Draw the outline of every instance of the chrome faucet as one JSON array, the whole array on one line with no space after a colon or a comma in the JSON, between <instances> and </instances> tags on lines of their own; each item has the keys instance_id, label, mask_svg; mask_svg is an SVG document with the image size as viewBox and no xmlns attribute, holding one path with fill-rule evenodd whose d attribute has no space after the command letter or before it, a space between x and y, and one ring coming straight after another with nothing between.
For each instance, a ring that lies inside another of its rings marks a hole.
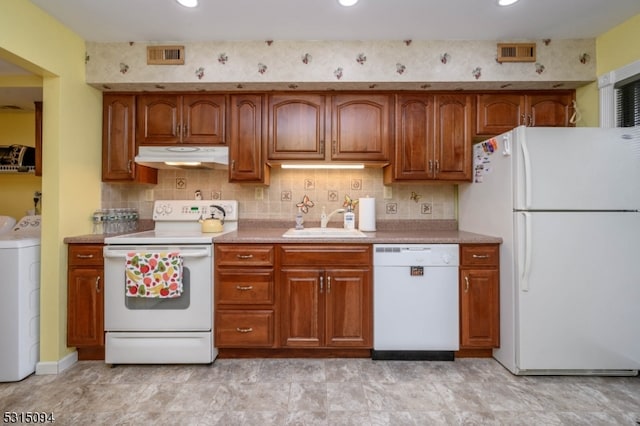
<instances>
[{"instance_id":1,"label":"chrome faucet","mask_svg":"<svg viewBox=\"0 0 640 426\"><path fill-rule=\"evenodd\" d=\"M333 211L329 214L327 215L325 211L325 207L323 207L321 215L321 222L320 227L322 228L326 228L329 221L332 216L337 213L344 213L345 209L344 208L340 208Z\"/></svg>"}]
</instances>

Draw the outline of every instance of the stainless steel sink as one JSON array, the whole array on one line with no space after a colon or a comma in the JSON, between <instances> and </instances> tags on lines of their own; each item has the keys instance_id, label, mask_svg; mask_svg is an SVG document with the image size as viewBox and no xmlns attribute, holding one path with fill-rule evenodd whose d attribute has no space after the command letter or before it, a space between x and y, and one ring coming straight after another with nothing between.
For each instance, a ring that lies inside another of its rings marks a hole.
<instances>
[{"instance_id":1,"label":"stainless steel sink","mask_svg":"<svg viewBox=\"0 0 640 426\"><path fill-rule=\"evenodd\" d=\"M308 228L300 229L290 228L281 236L289 238L366 238L368 235L359 230L350 230L342 228L323 228L318 227L314 228Z\"/></svg>"}]
</instances>

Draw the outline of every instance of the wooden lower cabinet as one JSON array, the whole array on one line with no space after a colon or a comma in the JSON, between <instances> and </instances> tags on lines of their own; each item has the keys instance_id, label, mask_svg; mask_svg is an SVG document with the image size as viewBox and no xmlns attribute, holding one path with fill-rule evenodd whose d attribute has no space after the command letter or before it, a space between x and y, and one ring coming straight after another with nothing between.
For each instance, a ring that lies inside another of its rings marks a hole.
<instances>
[{"instance_id":1,"label":"wooden lower cabinet","mask_svg":"<svg viewBox=\"0 0 640 426\"><path fill-rule=\"evenodd\" d=\"M372 305L371 250L370 246L281 246L282 268L280 274L281 343L283 347L322 348L340 347L345 348L372 348Z\"/></svg>"},{"instance_id":2,"label":"wooden lower cabinet","mask_svg":"<svg viewBox=\"0 0 640 426\"><path fill-rule=\"evenodd\" d=\"M215 244L215 273L214 338L215 346L219 348L270 348L275 346L275 288L274 269L275 261L273 245L250 244Z\"/></svg>"},{"instance_id":3,"label":"wooden lower cabinet","mask_svg":"<svg viewBox=\"0 0 640 426\"><path fill-rule=\"evenodd\" d=\"M462 244L460 248L460 347L461 351L487 350L489 357L491 354L491 349L499 347L500 338L499 313L499 244Z\"/></svg>"},{"instance_id":4,"label":"wooden lower cabinet","mask_svg":"<svg viewBox=\"0 0 640 426\"><path fill-rule=\"evenodd\" d=\"M103 246L99 244L68 244L68 267L67 326L67 346L77 347L79 360L104 359L104 313L103 306L104 302L103 281L104 274L103 253Z\"/></svg>"}]
</instances>

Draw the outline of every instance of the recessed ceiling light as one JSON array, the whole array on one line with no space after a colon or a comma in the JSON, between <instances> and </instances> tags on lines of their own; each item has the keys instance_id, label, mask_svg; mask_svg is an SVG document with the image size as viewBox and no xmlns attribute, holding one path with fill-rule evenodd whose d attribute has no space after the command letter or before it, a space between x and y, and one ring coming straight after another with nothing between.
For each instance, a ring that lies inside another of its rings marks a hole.
<instances>
[{"instance_id":1,"label":"recessed ceiling light","mask_svg":"<svg viewBox=\"0 0 640 426\"><path fill-rule=\"evenodd\" d=\"M517 2L519 0L498 0L498 5L501 6L508 6L513 4Z\"/></svg>"},{"instance_id":2,"label":"recessed ceiling light","mask_svg":"<svg viewBox=\"0 0 640 426\"><path fill-rule=\"evenodd\" d=\"M179 4L183 6L192 8L197 6L198 4L198 0L176 0Z\"/></svg>"},{"instance_id":3,"label":"recessed ceiling light","mask_svg":"<svg viewBox=\"0 0 640 426\"><path fill-rule=\"evenodd\" d=\"M343 6L347 7L355 5L358 1L359 0L338 0L339 4Z\"/></svg>"}]
</instances>

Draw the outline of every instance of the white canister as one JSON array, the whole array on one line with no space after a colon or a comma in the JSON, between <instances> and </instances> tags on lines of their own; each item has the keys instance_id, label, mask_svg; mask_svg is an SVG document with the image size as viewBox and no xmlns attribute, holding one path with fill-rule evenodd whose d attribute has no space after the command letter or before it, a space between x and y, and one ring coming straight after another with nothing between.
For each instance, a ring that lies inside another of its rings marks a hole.
<instances>
[{"instance_id":1,"label":"white canister","mask_svg":"<svg viewBox=\"0 0 640 426\"><path fill-rule=\"evenodd\" d=\"M359 221L358 219L359 230L366 232L371 232L376 231L376 223L375 202L375 198L365 197L367 198L360 198L358 203L359 209Z\"/></svg>"}]
</instances>

